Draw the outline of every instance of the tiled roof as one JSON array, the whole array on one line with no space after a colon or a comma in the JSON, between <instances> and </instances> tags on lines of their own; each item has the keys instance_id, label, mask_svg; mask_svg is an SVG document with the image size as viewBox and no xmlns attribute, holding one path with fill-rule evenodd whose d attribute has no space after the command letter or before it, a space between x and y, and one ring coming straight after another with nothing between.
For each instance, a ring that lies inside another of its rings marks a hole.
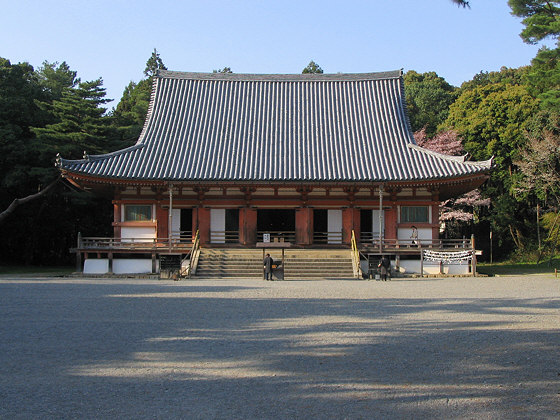
<instances>
[{"instance_id":1,"label":"tiled roof","mask_svg":"<svg viewBox=\"0 0 560 420\"><path fill-rule=\"evenodd\" d=\"M465 162L460 158L441 155L416 146L407 119L402 75L400 71L366 74L284 75L205 74L162 71L155 77L150 107L144 128L135 146L105 155L90 156L83 160L58 160L63 171L109 178L144 180L194 181L309 182L362 182L446 179L487 172L491 162Z\"/></svg>"}]
</instances>

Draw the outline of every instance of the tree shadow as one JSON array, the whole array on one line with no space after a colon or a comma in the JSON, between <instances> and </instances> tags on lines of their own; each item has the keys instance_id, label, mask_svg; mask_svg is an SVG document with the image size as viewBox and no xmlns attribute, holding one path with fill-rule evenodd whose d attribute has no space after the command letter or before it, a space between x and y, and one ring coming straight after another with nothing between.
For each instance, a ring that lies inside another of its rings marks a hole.
<instances>
[{"instance_id":1,"label":"tree shadow","mask_svg":"<svg viewBox=\"0 0 560 420\"><path fill-rule=\"evenodd\" d=\"M274 298L264 289L256 298L252 287L218 285L114 284L19 284L1 284L0 329L3 403L0 407L0 418L16 413L31 418L48 410L56 417L71 417L78 412L84 417L125 416L129 417L256 418L315 417L319 418L538 417L557 417L560 367L557 354L560 338L557 329L535 328L536 320L560 309L560 299L460 299L452 300L392 298L358 299Z\"/></svg>"}]
</instances>

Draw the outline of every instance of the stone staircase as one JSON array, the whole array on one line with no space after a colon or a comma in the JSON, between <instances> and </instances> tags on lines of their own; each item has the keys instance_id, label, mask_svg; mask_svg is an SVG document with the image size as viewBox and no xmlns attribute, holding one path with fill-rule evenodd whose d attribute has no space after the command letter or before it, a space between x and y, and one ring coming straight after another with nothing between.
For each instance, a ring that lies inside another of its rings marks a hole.
<instances>
[{"instance_id":1,"label":"stone staircase","mask_svg":"<svg viewBox=\"0 0 560 420\"><path fill-rule=\"evenodd\" d=\"M334 279L353 279L353 272L351 255L349 249L287 249L285 252L284 269L275 270L275 279L281 280ZM202 248L195 277L202 278L250 278L263 279L263 268L262 264L263 254L262 249L234 249ZM281 250L267 249L276 264L281 262Z\"/></svg>"}]
</instances>

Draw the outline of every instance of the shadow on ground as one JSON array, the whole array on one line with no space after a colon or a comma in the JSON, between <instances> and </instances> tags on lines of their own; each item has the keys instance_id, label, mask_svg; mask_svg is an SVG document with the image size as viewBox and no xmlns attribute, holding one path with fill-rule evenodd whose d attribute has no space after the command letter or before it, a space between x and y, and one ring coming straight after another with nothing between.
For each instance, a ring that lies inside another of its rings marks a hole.
<instances>
[{"instance_id":1,"label":"shadow on ground","mask_svg":"<svg viewBox=\"0 0 560 420\"><path fill-rule=\"evenodd\" d=\"M274 288L227 285L188 285L124 282L97 284L93 281L70 283L48 281L37 283L17 282L0 284L0 418L92 418L96 417L163 418L455 418L463 417L490 418L557 418L559 413L560 371L558 352L560 337L556 328L534 328L539 318L560 309L560 299L455 299L391 298L349 299L304 297L292 298L275 297Z\"/></svg>"}]
</instances>

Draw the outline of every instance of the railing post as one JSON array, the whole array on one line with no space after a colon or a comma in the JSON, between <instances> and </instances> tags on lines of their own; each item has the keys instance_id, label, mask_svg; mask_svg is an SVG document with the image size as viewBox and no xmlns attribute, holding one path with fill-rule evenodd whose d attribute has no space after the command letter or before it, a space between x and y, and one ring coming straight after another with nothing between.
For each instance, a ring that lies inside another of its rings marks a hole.
<instances>
[{"instance_id":1,"label":"railing post","mask_svg":"<svg viewBox=\"0 0 560 420\"><path fill-rule=\"evenodd\" d=\"M424 262L422 246L420 241L418 241L418 246L420 253L420 273L422 278L423 278L423 274Z\"/></svg>"},{"instance_id":2,"label":"railing post","mask_svg":"<svg viewBox=\"0 0 560 420\"><path fill-rule=\"evenodd\" d=\"M81 232L78 232L77 239L76 260L76 271L81 273L82 269L82 258L81 254L82 240L82 236Z\"/></svg>"},{"instance_id":3,"label":"railing post","mask_svg":"<svg viewBox=\"0 0 560 420\"><path fill-rule=\"evenodd\" d=\"M476 258L475 239L474 234L472 234L471 237L472 257L471 264L473 277L475 277L477 276L476 269Z\"/></svg>"}]
</instances>

